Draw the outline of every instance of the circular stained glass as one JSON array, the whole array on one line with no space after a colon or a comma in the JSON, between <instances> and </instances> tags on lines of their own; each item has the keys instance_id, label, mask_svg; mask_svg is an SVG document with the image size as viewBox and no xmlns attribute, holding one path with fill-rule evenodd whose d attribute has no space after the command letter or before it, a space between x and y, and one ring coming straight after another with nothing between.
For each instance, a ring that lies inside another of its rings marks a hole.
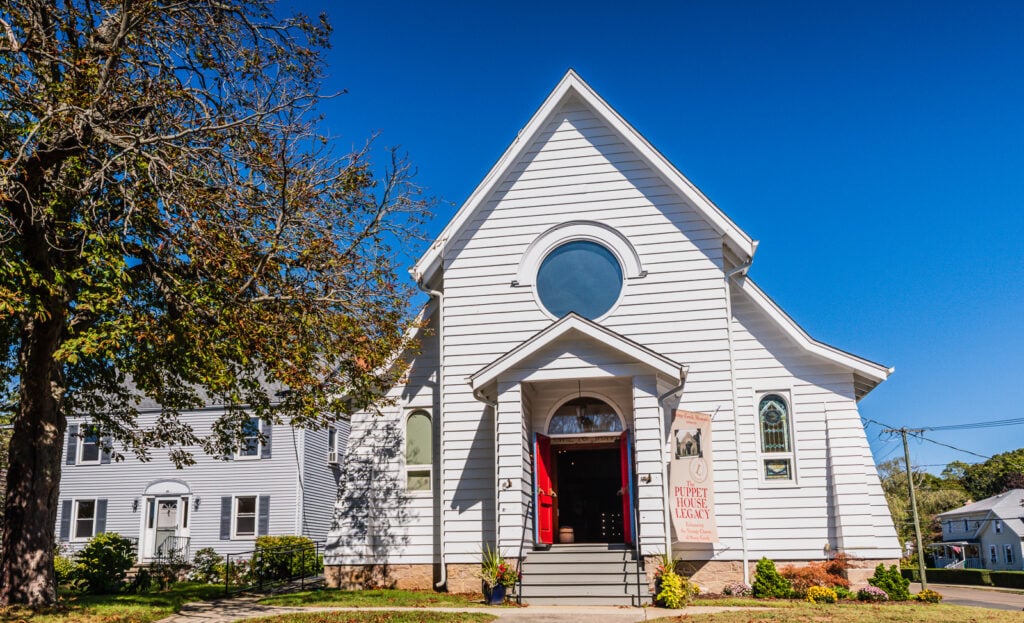
<instances>
[{"instance_id":1,"label":"circular stained glass","mask_svg":"<svg viewBox=\"0 0 1024 623\"><path fill-rule=\"evenodd\" d=\"M578 240L561 245L548 254L542 262L537 275L537 293L544 307L554 316L561 317L572 312L593 320L609 311L618 299L623 285L623 271L616 257L606 248L594 242Z\"/></svg>"}]
</instances>

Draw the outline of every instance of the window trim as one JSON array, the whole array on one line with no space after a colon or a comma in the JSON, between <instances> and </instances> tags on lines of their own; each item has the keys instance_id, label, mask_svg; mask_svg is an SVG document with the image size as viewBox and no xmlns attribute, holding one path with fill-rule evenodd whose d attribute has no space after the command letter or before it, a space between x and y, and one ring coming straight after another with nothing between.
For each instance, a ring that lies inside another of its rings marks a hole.
<instances>
[{"instance_id":1,"label":"window trim","mask_svg":"<svg viewBox=\"0 0 1024 623\"><path fill-rule=\"evenodd\" d=\"M998 552L997 548L995 544L989 544L989 560L992 565L998 564Z\"/></svg>"},{"instance_id":2,"label":"window trim","mask_svg":"<svg viewBox=\"0 0 1024 623\"><path fill-rule=\"evenodd\" d=\"M259 503L260 495L234 495L232 499L231 528L231 540L254 540L259 537ZM254 501L254 510L252 514L253 522L253 534L239 534L237 531L239 514L238 509L239 500L245 498L252 498Z\"/></svg>"},{"instance_id":3,"label":"window trim","mask_svg":"<svg viewBox=\"0 0 1024 623\"><path fill-rule=\"evenodd\" d=\"M795 414L791 387L778 387L770 389L755 389L752 395L753 418L755 438L754 442L756 451L758 480L760 488L794 488L799 486L798 449L795 421ZM788 410L787 417L787 428L790 450L786 452L765 452L762 446L763 442L760 413L760 404L764 398L772 395L777 396L783 400ZM782 460L789 460L791 473L789 479L768 479L765 474L765 462L773 459Z\"/></svg>"},{"instance_id":4,"label":"window trim","mask_svg":"<svg viewBox=\"0 0 1024 623\"><path fill-rule=\"evenodd\" d=\"M434 492L434 484L433 479L434 475L433 464L435 452L434 441L433 415L430 409L422 407L409 407L406 411L403 418L402 460L403 472L405 477L403 485L407 495L414 497L431 497ZM418 413L426 415L430 423L430 437L431 463L425 464L407 464L407 454L409 433L408 426L410 418ZM428 489L409 489L409 477L411 472L428 472Z\"/></svg>"},{"instance_id":5,"label":"window trim","mask_svg":"<svg viewBox=\"0 0 1024 623\"><path fill-rule=\"evenodd\" d=\"M96 535L96 523L98 507L98 499L94 498L73 498L71 525L71 533L69 536L69 542L87 542ZM89 535L84 537L78 537L79 510L81 502L92 502L93 506L93 514L91 520L91 526Z\"/></svg>"},{"instance_id":6,"label":"window trim","mask_svg":"<svg viewBox=\"0 0 1024 623\"><path fill-rule=\"evenodd\" d=\"M1014 562L1013 553L1013 548L1012 544L1004 543L1004 559L1006 564L1011 566Z\"/></svg>"},{"instance_id":7,"label":"window trim","mask_svg":"<svg viewBox=\"0 0 1024 623\"><path fill-rule=\"evenodd\" d=\"M997 520L994 520L994 531L997 535L1002 533L1002 523L999 519L995 519Z\"/></svg>"},{"instance_id":8,"label":"window trim","mask_svg":"<svg viewBox=\"0 0 1024 623\"><path fill-rule=\"evenodd\" d=\"M101 463L103 455L102 438L102 434L98 425L94 423L83 423L79 425L75 461L75 465L97 465ZM84 448L86 444L87 431L91 429L95 431L96 443L96 460L84 460Z\"/></svg>"},{"instance_id":9,"label":"window trim","mask_svg":"<svg viewBox=\"0 0 1024 623\"><path fill-rule=\"evenodd\" d=\"M250 460L258 460L262 458L264 444L260 437L264 430L264 424L263 420L256 416L250 415L248 419L257 421L256 451L254 455L241 454L244 448L240 447L235 450L233 457L234 460L241 460L245 461Z\"/></svg>"}]
</instances>

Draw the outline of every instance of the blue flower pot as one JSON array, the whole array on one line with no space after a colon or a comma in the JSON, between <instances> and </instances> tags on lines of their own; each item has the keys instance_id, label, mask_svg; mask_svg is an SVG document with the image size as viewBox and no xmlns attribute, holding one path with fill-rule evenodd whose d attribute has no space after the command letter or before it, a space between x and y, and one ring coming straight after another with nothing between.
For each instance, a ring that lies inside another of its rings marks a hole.
<instances>
[{"instance_id":1,"label":"blue flower pot","mask_svg":"<svg viewBox=\"0 0 1024 623\"><path fill-rule=\"evenodd\" d=\"M484 586L484 591L485 602L489 605L501 605L504 603L506 595L506 587L499 584L492 587Z\"/></svg>"}]
</instances>

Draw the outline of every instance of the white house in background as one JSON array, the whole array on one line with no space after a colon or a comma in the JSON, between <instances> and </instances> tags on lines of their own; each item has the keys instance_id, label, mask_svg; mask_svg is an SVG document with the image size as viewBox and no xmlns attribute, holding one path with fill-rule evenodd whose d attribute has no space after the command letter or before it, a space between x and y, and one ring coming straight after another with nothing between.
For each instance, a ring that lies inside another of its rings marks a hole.
<instances>
[{"instance_id":1,"label":"white house in background","mask_svg":"<svg viewBox=\"0 0 1024 623\"><path fill-rule=\"evenodd\" d=\"M340 421L333 429L317 431L294 429L286 425L271 425L251 417L248 445L226 460L204 454L200 448L194 448L195 464L179 470L169 461L167 449L155 449L146 463L128 455L123 462L112 461L100 432L85 418L72 418L68 426L60 488L60 502L56 528L58 540L66 548L76 552L96 533L113 532L138 540L138 555L142 562L175 552L189 557L202 548L211 547L223 555L253 550L257 535L304 535L318 541L324 541L331 521L349 425ZM224 410L212 407L185 413L182 417L202 436ZM148 404L141 410L140 425L151 424L160 414L159 406ZM260 442L257 433L262 431L265 441Z\"/></svg>"},{"instance_id":2,"label":"white house in background","mask_svg":"<svg viewBox=\"0 0 1024 623\"><path fill-rule=\"evenodd\" d=\"M782 563L821 560L827 551L845 551L863 560L855 580L879 562L894 563L901 553L856 404L891 373L890 369L812 339L747 276L757 245L582 80L569 71L411 272L430 297L421 347L403 384L391 391L397 405L354 417L342 487L326 555L328 581L337 585L377 583L478 591L481 547L496 542L506 557L523 560L523 597L527 602L635 602L645 596L636 563L671 550L697 582L712 590L744 578L762 555ZM670 484L670 462L701 459L691 478L714 496L690 498ZM676 539L675 515L693 519L702 541ZM711 421L708 428L672 432L676 412Z\"/></svg>"},{"instance_id":3,"label":"white house in background","mask_svg":"<svg viewBox=\"0 0 1024 623\"><path fill-rule=\"evenodd\" d=\"M937 515L936 519L941 523L943 541L930 546L937 567L959 568L963 567L996 570L1024 570L1022 539L1024 539L1024 489L1013 489L998 495Z\"/></svg>"}]
</instances>

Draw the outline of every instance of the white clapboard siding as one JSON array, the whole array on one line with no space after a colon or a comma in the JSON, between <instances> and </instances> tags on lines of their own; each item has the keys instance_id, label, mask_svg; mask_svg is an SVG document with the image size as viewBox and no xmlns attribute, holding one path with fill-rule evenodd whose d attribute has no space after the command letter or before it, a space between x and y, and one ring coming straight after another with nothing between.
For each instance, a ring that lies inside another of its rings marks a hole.
<instances>
[{"instance_id":1,"label":"white clapboard siding","mask_svg":"<svg viewBox=\"0 0 1024 623\"><path fill-rule=\"evenodd\" d=\"M226 461L204 454L200 448L192 448L195 464L179 470L169 461L167 448L152 449L149 461L141 461L128 453L121 462L115 461L106 464L62 465L60 500L107 499L105 529L132 538L140 537L145 511L145 492L149 484L166 480L177 480L186 484L190 491L189 525L190 549L192 553L209 546L223 554L244 552L253 549L254 538L220 539L221 498L225 496L269 496L268 534L291 535L302 532L302 513L309 519L329 515L334 506L333 491L321 496L318 489L308 492L303 501L304 509L299 509L298 488L300 457L297 453L303 432L284 425L275 425L270 435L270 458L264 458ZM221 413L220 409L212 408L184 413L181 417L200 435L208 434L212 424ZM325 457L327 441L314 437L305 444L305 451ZM138 425L142 430L153 426L160 413L148 410L140 415ZM70 417L68 425L79 426L86 420ZM76 550L85 543L72 541L64 545ZM58 535L64 506L62 502L57 520Z\"/></svg>"},{"instance_id":2,"label":"white clapboard siding","mask_svg":"<svg viewBox=\"0 0 1024 623\"><path fill-rule=\"evenodd\" d=\"M405 383L394 387L388 396L390 403L373 412L353 414L344 465L338 470L339 490L325 556L325 564L361 564L386 561L396 564L432 564L436 558L435 546L438 531L432 491L445 485L438 469L439 428L437 395L434 390L439 372L436 315L431 304L423 327L417 334L418 349L405 355L408 365ZM433 479L431 492L407 492L404 461L405 421L411 412L421 409L431 414L433 427Z\"/></svg>"}]
</instances>

